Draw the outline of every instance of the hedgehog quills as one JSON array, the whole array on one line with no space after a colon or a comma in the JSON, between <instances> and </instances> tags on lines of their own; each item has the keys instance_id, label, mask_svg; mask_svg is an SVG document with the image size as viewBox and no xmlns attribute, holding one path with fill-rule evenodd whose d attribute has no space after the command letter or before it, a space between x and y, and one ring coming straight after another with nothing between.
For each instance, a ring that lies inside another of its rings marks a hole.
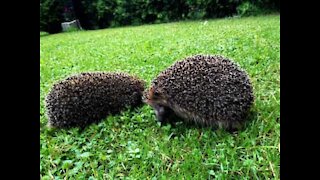
<instances>
[{"instance_id":1,"label":"hedgehog quills","mask_svg":"<svg viewBox=\"0 0 320 180\"><path fill-rule=\"evenodd\" d=\"M76 126L83 127L94 122L97 122L105 118L111 114L118 113L128 107L134 107L140 105L142 102L142 95L144 88L144 81L123 73L101 73L97 72L93 73L83 73L69 77L55 84L45 99L49 126L56 127L74 127Z\"/></svg>"},{"instance_id":2,"label":"hedgehog quills","mask_svg":"<svg viewBox=\"0 0 320 180\"><path fill-rule=\"evenodd\" d=\"M145 92L144 101L150 105L155 109L158 121L163 122L171 122L169 115L171 112L186 121L195 123L199 125L208 126L216 126L228 129L237 129L245 119L249 110L252 105L254 100L253 89L248 76L246 72L233 62L225 57L208 55L195 55L176 62L170 67L158 75L152 82L150 89Z\"/></svg>"}]
</instances>

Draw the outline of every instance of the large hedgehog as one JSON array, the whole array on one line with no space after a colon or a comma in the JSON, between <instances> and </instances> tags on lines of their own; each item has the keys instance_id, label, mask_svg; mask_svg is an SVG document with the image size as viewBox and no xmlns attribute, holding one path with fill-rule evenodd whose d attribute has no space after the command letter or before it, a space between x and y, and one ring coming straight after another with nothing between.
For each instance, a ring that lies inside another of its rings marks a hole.
<instances>
[{"instance_id":1,"label":"large hedgehog","mask_svg":"<svg viewBox=\"0 0 320 180\"><path fill-rule=\"evenodd\" d=\"M253 89L248 76L246 72L230 60L222 56L202 55L195 55L176 62L170 67L158 75L152 82L151 88L144 93L144 101L155 109L156 115L159 122L166 123L173 123L172 115L176 115L185 121L198 124L198 125L225 128L231 130L240 128L254 100Z\"/></svg>"},{"instance_id":2,"label":"large hedgehog","mask_svg":"<svg viewBox=\"0 0 320 180\"><path fill-rule=\"evenodd\" d=\"M99 121L111 114L117 113L127 107L134 107L140 105L142 102L142 96L145 83L137 78L123 73L111 73L96 72L92 73L83 73L69 77L55 84L45 99L47 111L48 120L48 125L52 127L84 127L89 124Z\"/></svg>"}]
</instances>

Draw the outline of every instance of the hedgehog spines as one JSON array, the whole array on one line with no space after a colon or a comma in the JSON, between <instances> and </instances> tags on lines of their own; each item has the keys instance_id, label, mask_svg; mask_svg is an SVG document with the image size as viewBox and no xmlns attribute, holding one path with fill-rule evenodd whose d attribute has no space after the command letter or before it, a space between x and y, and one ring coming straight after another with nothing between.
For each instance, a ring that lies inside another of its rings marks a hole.
<instances>
[{"instance_id":1,"label":"hedgehog spines","mask_svg":"<svg viewBox=\"0 0 320 180\"><path fill-rule=\"evenodd\" d=\"M108 116L108 115L120 112L127 107L134 107L142 104L142 94L145 86L145 82L135 77L125 73L86 72L67 77L67 78L54 84L51 90L48 94L45 100L45 105L47 109L48 125L55 127L73 127L78 126L83 127L96 122L100 121Z\"/></svg>"},{"instance_id":2,"label":"hedgehog spines","mask_svg":"<svg viewBox=\"0 0 320 180\"><path fill-rule=\"evenodd\" d=\"M145 94L147 103L153 107L156 111L168 108L172 109L175 114L187 121L206 126L218 126L227 128L232 127L236 127L244 121L244 117L254 100L251 83L246 72L240 68L237 64L222 56L200 55L195 55L176 62L171 66L162 72L158 77L153 80L150 88Z\"/></svg>"}]
</instances>

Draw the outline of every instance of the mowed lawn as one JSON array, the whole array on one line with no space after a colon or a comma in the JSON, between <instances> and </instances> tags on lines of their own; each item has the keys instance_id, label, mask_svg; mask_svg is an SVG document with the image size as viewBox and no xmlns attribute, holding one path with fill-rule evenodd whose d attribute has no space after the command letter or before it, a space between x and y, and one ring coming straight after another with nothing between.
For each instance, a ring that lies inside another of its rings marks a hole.
<instances>
[{"instance_id":1,"label":"mowed lawn","mask_svg":"<svg viewBox=\"0 0 320 180\"><path fill-rule=\"evenodd\" d=\"M40 121L41 125L40 134L40 173L43 179L279 179L280 159L280 16L275 14L267 16L184 22L105 29L101 30L64 33L52 35L41 36L40 41L40 98ZM161 127L156 121L154 111L147 105L131 110L127 110L118 115L111 116L100 122L89 126L82 133L78 128L51 130L46 128L47 119L44 103L45 97L54 83L76 73L97 71L124 72L135 75L147 81L149 88L151 80L159 73L176 61L194 54L220 54L236 61L250 75L254 88L254 92L256 100L244 129L235 133L230 133L223 130L213 130L209 128L202 128L192 127L181 124L174 128L169 125Z\"/></svg>"}]
</instances>

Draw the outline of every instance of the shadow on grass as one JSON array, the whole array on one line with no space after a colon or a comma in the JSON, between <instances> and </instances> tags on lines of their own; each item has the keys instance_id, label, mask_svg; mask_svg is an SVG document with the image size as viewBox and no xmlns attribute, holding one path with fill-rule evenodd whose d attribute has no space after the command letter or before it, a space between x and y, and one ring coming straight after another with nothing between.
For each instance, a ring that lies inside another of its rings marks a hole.
<instances>
[{"instance_id":1,"label":"shadow on grass","mask_svg":"<svg viewBox=\"0 0 320 180\"><path fill-rule=\"evenodd\" d=\"M144 103L140 102L139 104L132 106L126 107L121 111L114 111L107 114L105 118L99 119L85 123L84 124L80 123L82 125L74 124L63 127L55 127L51 126L51 127L48 126L48 122L42 123L40 125L40 131L41 133L45 133L51 136L52 136L58 131L66 131L66 132L75 130L78 134L82 134L83 133L89 128L93 125L98 125L104 121L110 116L117 116L121 115L121 113L128 111L136 112L137 111L141 108L143 107Z\"/></svg>"},{"instance_id":2,"label":"shadow on grass","mask_svg":"<svg viewBox=\"0 0 320 180\"><path fill-rule=\"evenodd\" d=\"M171 128L169 129L174 133L173 137L178 135L187 133L188 130L193 129L197 129L201 131L203 130L205 131L209 130L214 131L221 131L227 134L237 134L240 132L246 131L251 125L257 118L258 113L257 109L253 108L249 111L249 112L244 122L243 123L241 128L237 129L226 129L215 127L208 127L204 126L194 123L187 122L183 121L183 119L176 116L174 118L176 123L170 124ZM166 125L160 125L162 126L166 126L169 124L164 124Z\"/></svg>"}]
</instances>

